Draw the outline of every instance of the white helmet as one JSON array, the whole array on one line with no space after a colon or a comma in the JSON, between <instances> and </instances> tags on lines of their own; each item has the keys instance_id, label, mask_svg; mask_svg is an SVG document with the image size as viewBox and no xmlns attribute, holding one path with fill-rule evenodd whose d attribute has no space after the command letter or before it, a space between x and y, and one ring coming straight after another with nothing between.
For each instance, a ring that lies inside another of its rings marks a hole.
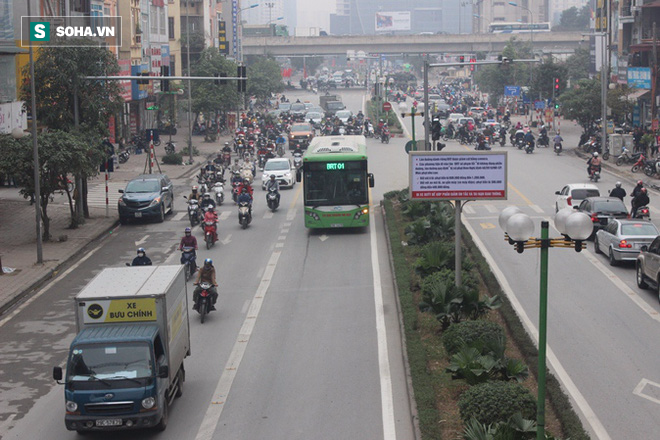
<instances>
[{"instance_id":1,"label":"white helmet","mask_svg":"<svg viewBox=\"0 0 660 440\"><path fill-rule=\"evenodd\" d=\"M594 152L593 155L593 157L598 157L598 153L596 152Z\"/></svg>"}]
</instances>

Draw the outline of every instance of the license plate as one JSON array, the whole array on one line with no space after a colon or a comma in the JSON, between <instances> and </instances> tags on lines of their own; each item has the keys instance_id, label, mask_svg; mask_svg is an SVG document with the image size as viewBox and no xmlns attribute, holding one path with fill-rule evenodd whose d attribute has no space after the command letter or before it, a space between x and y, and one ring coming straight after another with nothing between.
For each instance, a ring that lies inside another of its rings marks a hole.
<instances>
[{"instance_id":1,"label":"license plate","mask_svg":"<svg viewBox=\"0 0 660 440\"><path fill-rule=\"evenodd\" d=\"M140 212L136 212L135 215L136 218L140 218L142 217L142 213Z\"/></svg>"},{"instance_id":2,"label":"license plate","mask_svg":"<svg viewBox=\"0 0 660 440\"><path fill-rule=\"evenodd\" d=\"M96 420L96 426L104 427L113 426L122 426L122 419L98 419L100 420Z\"/></svg>"},{"instance_id":3,"label":"license plate","mask_svg":"<svg viewBox=\"0 0 660 440\"><path fill-rule=\"evenodd\" d=\"M345 225L341 224L330 224L330 227L336 228L337 227L342 227Z\"/></svg>"}]
</instances>

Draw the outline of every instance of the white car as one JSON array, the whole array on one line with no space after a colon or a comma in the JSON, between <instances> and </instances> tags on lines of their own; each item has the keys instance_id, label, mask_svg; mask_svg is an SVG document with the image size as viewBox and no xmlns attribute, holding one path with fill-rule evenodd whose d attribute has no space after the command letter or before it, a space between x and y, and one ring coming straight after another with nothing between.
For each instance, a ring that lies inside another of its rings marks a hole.
<instances>
[{"instance_id":1,"label":"white car","mask_svg":"<svg viewBox=\"0 0 660 440\"><path fill-rule=\"evenodd\" d=\"M320 112L316 112L308 111L305 117L307 122L311 122L315 127L319 125L320 125L324 118L324 114Z\"/></svg>"},{"instance_id":2,"label":"white car","mask_svg":"<svg viewBox=\"0 0 660 440\"><path fill-rule=\"evenodd\" d=\"M349 110L343 110L335 112L335 116L339 118L343 124L347 123L349 118L353 115L351 111Z\"/></svg>"},{"instance_id":3,"label":"white car","mask_svg":"<svg viewBox=\"0 0 660 440\"><path fill-rule=\"evenodd\" d=\"M266 183L270 178L270 176L274 174L276 176L276 180L280 183L280 186L287 186L292 188L295 184L295 173L291 161L287 158L271 158L266 163L262 175L262 190L266 190Z\"/></svg>"},{"instance_id":4,"label":"white car","mask_svg":"<svg viewBox=\"0 0 660 440\"><path fill-rule=\"evenodd\" d=\"M466 117L461 113L451 113L447 119L447 120L452 122L455 124L457 124L459 120L460 119Z\"/></svg>"},{"instance_id":5,"label":"white car","mask_svg":"<svg viewBox=\"0 0 660 440\"><path fill-rule=\"evenodd\" d=\"M555 207L555 212L567 207L574 208L579 206L582 200L588 197L600 197L600 191L594 184L576 183L572 184L568 184L563 187L561 191L554 192L557 196Z\"/></svg>"}]
</instances>

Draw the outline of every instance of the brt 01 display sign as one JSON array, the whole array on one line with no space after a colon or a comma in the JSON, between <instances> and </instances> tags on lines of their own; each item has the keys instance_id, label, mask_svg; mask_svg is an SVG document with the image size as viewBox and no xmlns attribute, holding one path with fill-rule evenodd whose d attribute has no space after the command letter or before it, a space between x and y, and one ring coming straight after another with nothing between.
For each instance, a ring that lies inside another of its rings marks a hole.
<instances>
[{"instance_id":1,"label":"brt 01 display sign","mask_svg":"<svg viewBox=\"0 0 660 440\"><path fill-rule=\"evenodd\" d=\"M410 198L414 200L507 200L507 152L456 153L444 152L410 151L410 169L409 178Z\"/></svg>"}]
</instances>

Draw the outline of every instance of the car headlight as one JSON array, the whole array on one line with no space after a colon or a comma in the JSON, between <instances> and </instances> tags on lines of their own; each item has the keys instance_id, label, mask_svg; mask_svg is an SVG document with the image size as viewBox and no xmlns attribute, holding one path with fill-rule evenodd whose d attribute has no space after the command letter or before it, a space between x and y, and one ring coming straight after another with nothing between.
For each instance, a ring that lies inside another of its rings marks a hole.
<instances>
[{"instance_id":1,"label":"car headlight","mask_svg":"<svg viewBox=\"0 0 660 440\"><path fill-rule=\"evenodd\" d=\"M65 407L68 412L76 412L78 407L77 403L72 401L66 401Z\"/></svg>"},{"instance_id":2,"label":"car headlight","mask_svg":"<svg viewBox=\"0 0 660 440\"><path fill-rule=\"evenodd\" d=\"M284 177L290 177L291 175L291 173L289 172L285 172L284 175Z\"/></svg>"},{"instance_id":3,"label":"car headlight","mask_svg":"<svg viewBox=\"0 0 660 440\"><path fill-rule=\"evenodd\" d=\"M126 204L123 199L123 197L120 197L118 200L118 204L121 206L126 206Z\"/></svg>"},{"instance_id":4,"label":"car headlight","mask_svg":"<svg viewBox=\"0 0 660 440\"><path fill-rule=\"evenodd\" d=\"M151 202L149 206L151 207L160 204L161 200L161 197L157 197Z\"/></svg>"},{"instance_id":5,"label":"car headlight","mask_svg":"<svg viewBox=\"0 0 660 440\"><path fill-rule=\"evenodd\" d=\"M141 404L144 409L151 409L155 406L156 402L155 398L153 397L147 397L142 400Z\"/></svg>"}]
</instances>

